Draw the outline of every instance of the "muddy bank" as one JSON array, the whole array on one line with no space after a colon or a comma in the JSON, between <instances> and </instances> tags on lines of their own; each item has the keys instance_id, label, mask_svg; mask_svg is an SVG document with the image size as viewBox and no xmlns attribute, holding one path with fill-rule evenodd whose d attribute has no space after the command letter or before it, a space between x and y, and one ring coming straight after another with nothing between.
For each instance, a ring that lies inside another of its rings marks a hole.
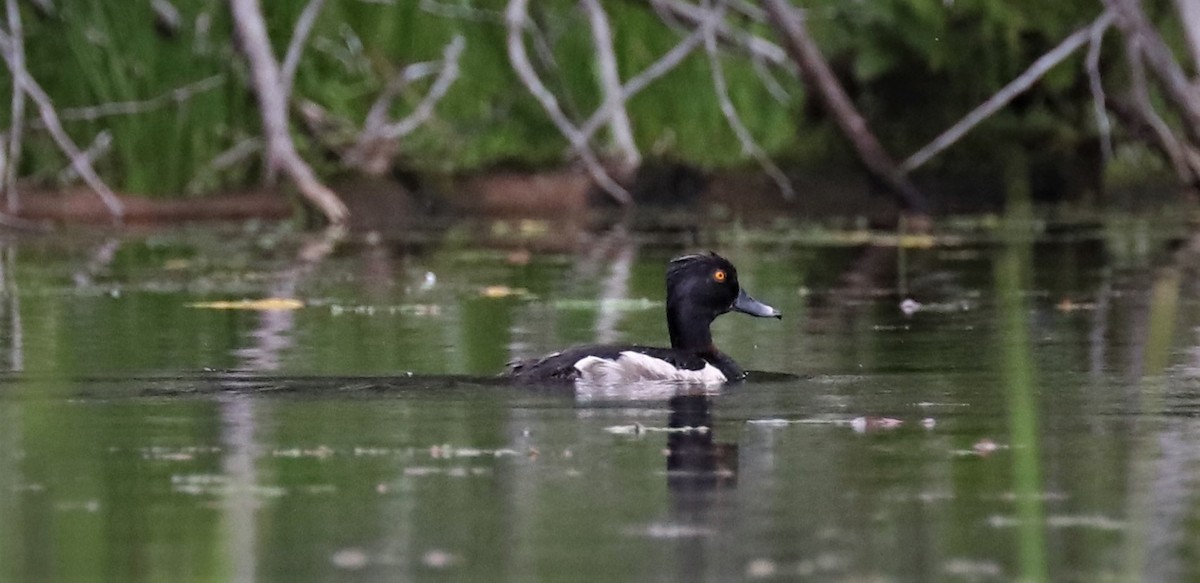
<instances>
[{"instance_id":1,"label":"muddy bank","mask_svg":"<svg viewBox=\"0 0 1200 583\"><path fill-rule=\"evenodd\" d=\"M353 230L396 231L424 224L431 219L467 216L505 218L516 217L557 218L579 217L592 209L618 209L608 196L593 187L588 174L575 168L542 170L499 170L467 175L396 175L386 178L350 177L330 183L351 209ZM641 210L652 210L661 220L727 220L768 221L779 218L861 217L873 225L893 224L900 210L892 199L875 188L863 173L850 169L828 169L821 172L793 172L789 175L797 194L787 199L769 179L753 171L706 172L677 164L648 165L624 182ZM123 224L144 224L253 219L283 219L295 216L301 206L286 192L255 190L197 198L161 199L120 196L126 210ZM97 196L82 187L60 191L24 190L17 216L29 220L67 224L112 224L112 217ZM1006 188L996 177L985 174L927 179L922 186L931 200L935 214L993 212L1003 209ZM1075 194L1067 197L1097 202L1099 184L1089 179L1084 197ZM1178 197L1160 184L1151 186L1162 203ZM1125 197L1119 194L1108 195L1117 203ZM1074 190L1062 185L1064 195Z\"/></svg>"},{"instance_id":2,"label":"muddy bank","mask_svg":"<svg viewBox=\"0 0 1200 583\"><path fill-rule=\"evenodd\" d=\"M124 214L120 222L127 225L202 221L244 220L253 218L268 219L283 219L292 215L296 207L288 198L277 193L265 191L252 191L184 199L154 199L128 195L118 195L124 209ZM15 216L29 221L68 224L111 224L115 221L109 210L92 191L82 188L72 188L58 191L46 190L23 190L20 199L20 207Z\"/></svg>"}]
</instances>

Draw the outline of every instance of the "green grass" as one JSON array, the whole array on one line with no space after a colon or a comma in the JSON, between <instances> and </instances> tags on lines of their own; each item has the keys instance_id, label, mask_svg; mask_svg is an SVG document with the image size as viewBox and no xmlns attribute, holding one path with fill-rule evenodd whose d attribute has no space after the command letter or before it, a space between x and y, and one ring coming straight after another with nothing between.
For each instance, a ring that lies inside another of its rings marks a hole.
<instances>
[{"instance_id":1,"label":"green grass","mask_svg":"<svg viewBox=\"0 0 1200 583\"><path fill-rule=\"evenodd\" d=\"M69 134L84 148L102 130L112 131L113 149L97 163L99 172L118 190L156 196L186 196L196 175L209 176L193 191L214 191L256 182L261 170L257 155L214 175L207 170L214 157L259 131L259 121L242 62L232 44L228 9L224 0L174 0L183 24L174 36L157 31L149 2L81 0L60 4L55 15L41 15L22 2L31 71L62 109L107 103L146 100L217 74L224 80L220 87L150 112L66 123ZM317 102L335 116L358 125L387 80L411 63L440 59L443 46L458 33L467 39L460 78L438 107L434 119L402 142L399 163L417 170L455 172L505 164L536 166L562 163L568 145L511 71L506 52L502 0L432 3L445 8L469 8L466 18L433 13L417 0L378 3L353 0L327 0L296 77L295 95ZM1000 5L986 0L890 0L849 6L837 0L816 0L808 5L810 28L885 143L900 157L920 145L1023 69L1033 58L1097 12L1094 2L1076 0L1044 4L1032 0ZM719 109L703 50L628 103L636 139L644 154L714 168L749 164ZM722 57L732 100L748 128L770 155L792 164L818 165L848 156L840 136L806 100L799 81L784 72L776 72L791 98L782 104L769 93L746 58L730 54ZM534 60L572 118L582 120L600 104L587 22L574 1L532 2L532 14L553 50L554 64ZM1047 110L1066 128L1088 127L1091 103L1079 90L1078 62L1029 95L1027 109L1003 114L1003 124L985 124L963 144L957 162L966 163L1000 135L1015 140L1011 126L1039 125ZM630 78L668 50L682 38L642 2L605 2L615 31L615 46L623 78ZM50 181L67 163L42 132L30 134L21 174ZM294 23L307 2L267 0L264 4L277 56L284 54ZM301 151L325 174L340 169L297 123L293 128ZM394 104L393 117L402 117L420 99L431 80L417 82ZM765 24L740 23L770 37ZM0 91L7 95L9 80L0 78Z\"/></svg>"}]
</instances>

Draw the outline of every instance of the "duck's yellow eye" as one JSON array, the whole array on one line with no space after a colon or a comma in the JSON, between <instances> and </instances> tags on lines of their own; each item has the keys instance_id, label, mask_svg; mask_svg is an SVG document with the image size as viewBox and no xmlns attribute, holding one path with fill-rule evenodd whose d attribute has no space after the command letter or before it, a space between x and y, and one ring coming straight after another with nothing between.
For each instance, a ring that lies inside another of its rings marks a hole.
<instances>
[{"instance_id":1,"label":"duck's yellow eye","mask_svg":"<svg viewBox=\"0 0 1200 583\"><path fill-rule=\"evenodd\" d=\"M726 281L727 275L726 271L722 270L716 270L713 274L713 280L717 282L722 283Z\"/></svg>"}]
</instances>

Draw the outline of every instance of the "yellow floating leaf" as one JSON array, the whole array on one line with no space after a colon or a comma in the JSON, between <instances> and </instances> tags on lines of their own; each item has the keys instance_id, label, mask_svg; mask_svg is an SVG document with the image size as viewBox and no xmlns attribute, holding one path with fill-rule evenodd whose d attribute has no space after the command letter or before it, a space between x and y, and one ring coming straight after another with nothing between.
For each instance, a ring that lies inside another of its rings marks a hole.
<instances>
[{"instance_id":1,"label":"yellow floating leaf","mask_svg":"<svg viewBox=\"0 0 1200 583\"><path fill-rule=\"evenodd\" d=\"M523 288L514 288L504 285L494 285L485 287L481 291L481 295L488 298L502 298L516 296L524 297L528 295L528 291Z\"/></svg>"},{"instance_id":2,"label":"yellow floating leaf","mask_svg":"<svg viewBox=\"0 0 1200 583\"><path fill-rule=\"evenodd\" d=\"M302 301L292 298L266 298L254 300L246 299L234 301L224 301L202 302L187 304L187 307L204 309L233 310L278 311L301 309L305 305Z\"/></svg>"}]
</instances>

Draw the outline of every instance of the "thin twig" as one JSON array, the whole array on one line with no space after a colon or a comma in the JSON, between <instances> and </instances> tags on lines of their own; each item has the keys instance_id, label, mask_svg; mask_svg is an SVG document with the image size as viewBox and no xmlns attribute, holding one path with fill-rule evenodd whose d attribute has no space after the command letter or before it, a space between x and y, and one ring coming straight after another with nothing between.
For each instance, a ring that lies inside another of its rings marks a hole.
<instances>
[{"instance_id":1,"label":"thin twig","mask_svg":"<svg viewBox=\"0 0 1200 583\"><path fill-rule=\"evenodd\" d=\"M763 149L758 145L738 114L729 95L727 84L718 52L715 31L715 24L723 19L726 7L724 0L716 0L716 5L711 10L701 27L704 32L706 52L710 63L711 74L721 110L729 125L741 143L743 153L752 157L757 161L764 171L777 185L786 199L791 200L795 195L794 189L781 169L768 157Z\"/></svg>"},{"instance_id":2,"label":"thin twig","mask_svg":"<svg viewBox=\"0 0 1200 583\"><path fill-rule=\"evenodd\" d=\"M723 22L718 25L716 33L720 41L750 53L759 55L774 65L790 69L792 65L784 48L764 38L751 34ZM698 27L705 17L705 11L699 6L678 0L649 0L655 9L675 17L689 26Z\"/></svg>"},{"instance_id":3,"label":"thin twig","mask_svg":"<svg viewBox=\"0 0 1200 583\"><path fill-rule=\"evenodd\" d=\"M243 139L233 146L214 157L204 169L196 174L185 187L185 191L190 192L199 191L204 180L244 160L262 149L263 143L259 137Z\"/></svg>"},{"instance_id":4,"label":"thin twig","mask_svg":"<svg viewBox=\"0 0 1200 583\"><path fill-rule=\"evenodd\" d=\"M1112 24L1110 20L1106 22L1095 22L1090 29L1089 40L1090 44L1085 63L1086 70L1088 75L1096 126L1100 137L1103 160L1106 164L1113 159L1114 155L1111 126L1111 122L1107 113L1106 96L1102 81L1100 69L1100 62L1101 50L1105 33Z\"/></svg>"},{"instance_id":5,"label":"thin twig","mask_svg":"<svg viewBox=\"0 0 1200 583\"><path fill-rule=\"evenodd\" d=\"M750 55L752 67L769 94L779 103L785 105L791 102L791 96L774 75L767 66L766 62L757 54Z\"/></svg>"},{"instance_id":6,"label":"thin twig","mask_svg":"<svg viewBox=\"0 0 1200 583\"><path fill-rule=\"evenodd\" d=\"M12 88L11 111L11 125L8 135L7 153L5 169L3 177L7 212L13 214L19 212L20 204L17 186L17 177L23 146L23 128L25 113L25 94L18 83L14 83ZM13 59L16 64L14 68L25 69L24 33L18 6L16 0L6 0L6 9L10 35L13 40Z\"/></svg>"},{"instance_id":7,"label":"thin twig","mask_svg":"<svg viewBox=\"0 0 1200 583\"><path fill-rule=\"evenodd\" d=\"M698 27L669 51L641 72L628 80L623 86L618 100L607 100L580 128L580 134L583 140L590 140L616 110L626 102L653 82L672 70L704 42L703 31Z\"/></svg>"},{"instance_id":8,"label":"thin twig","mask_svg":"<svg viewBox=\"0 0 1200 583\"><path fill-rule=\"evenodd\" d=\"M421 63L407 67L401 75L388 83L369 111L353 146L341 156L346 164L376 174L385 171L395 142L422 126L432 117L436 104L445 96L460 74L459 62L465 46L465 37L457 34L443 49L443 58L438 67L438 75L425 95L409 115L395 122L388 122L388 112L394 99L408 82L436 70L429 64Z\"/></svg>"},{"instance_id":9,"label":"thin twig","mask_svg":"<svg viewBox=\"0 0 1200 583\"><path fill-rule=\"evenodd\" d=\"M308 38L326 0L310 0L298 18L283 61L280 74L283 94L285 103L289 101L293 87L295 75Z\"/></svg>"},{"instance_id":10,"label":"thin twig","mask_svg":"<svg viewBox=\"0 0 1200 583\"><path fill-rule=\"evenodd\" d=\"M59 147L68 157L78 173L103 202L115 219L119 219L123 215L124 209L118 198L93 169L80 150L63 128L51 99L16 58L16 40L10 37L5 32L0 32L0 52L7 63L14 81L35 103L46 129Z\"/></svg>"},{"instance_id":11,"label":"thin twig","mask_svg":"<svg viewBox=\"0 0 1200 583\"><path fill-rule=\"evenodd\" d=\"M171 90L155 97L144 100L106 103L97 105L63 109L59 114L60 121L92 121L106 117L142 114L172 104L184 103L195 96L215 89L225 82L225 74L218 74ZM32 124L34 128L43 129L44 125Z\"/></svg>"},{"instance_id":12,"label":"thin twig","mask_svg":"<svg viewBox=\"0 0 1200 583\"><path fill-rule=\"evenodd\" d=\"M899 165L902 172L908 173L920 167L933 157L955 143L977 125L1007 105L1011 100L1031 87L1051 69L1060 63L1082 46L1087 43L1092 34L1092 28L1113 22L1114 16L1112 10L1105 10L1095 21L1071 34L1053 49L1036 60L1029 68L1003 88L925 146L913 154Z\"/></svg>"},{"instance_id":13,"label":"thin twig","mask_svg":"<svg viewBox=\"0 0 1200 583\"><path fill-rule=\"evenodd\" d=\"M629 172L637 168L641 163L641 155L636 145L629 117L625 106L625 100L621 98L623 92L613 44L612 31L607 15L599 0L582 0L582 6L588 17L595 47L597 64L601 88L605 97L605 103L617 103L608 119L608 129L619 155L623 171Z\"/></svg>"},{"instance_id":14,"label":"thin twig","mask_svg":"<svg viewBox=\"0 0 1200 583\"><path fill-rule=\"evenodd\" d=\"M556 126L572 145L597 185L622 205L631 205L633 201L629 193L612 179L604 169L580 132L566 117L562 111L555 96L544 85L538 77L529 60L522 37L527 20L527 10L528 0L510 0L506 10L507 40L507 48L512 66L525 86L541 105Z\"/></svg>"},{"instance_id":15,"label":"thin twig","mask_svg":"<svg viewBox=\"0 0 1200 583\"><path fill-rule=\"evenodd\" d=\"M363 126L363 133L372 132L378 132L388 121L388 113L393 101L400 92L411 83L433 74L439 70L439 62L431 61L407 65L400 74L389 80L367 113Z\"/></svg>"},{"instance_id":16,"label":"thin twig","mask_svg":"<svg viewBox=\"0 0 1200 583\"><path fill-rule=\"evenodd\" d=\"M476 8L468 5L456 5L439 2L435 0L420 0L419 9L438 17L475 22L499 23L503 25L504 17L501 12Z\"/></svg>"},{"instance_id":17,"label":"thin twig","mask_svg":"<svg viewBox=\"0 0 1200 583\"><path fill-rule=\"evenodd\" d=\"M441 70L427 93L410 114L397 122L384 126L380 132L380 137L384 139L393 140L406 136L426 122L432 115L436 105L445 95L460 75L459 61L465 46L465 38L461 35L456 35L444 49Z\"/></svg>"}]
</instances>

